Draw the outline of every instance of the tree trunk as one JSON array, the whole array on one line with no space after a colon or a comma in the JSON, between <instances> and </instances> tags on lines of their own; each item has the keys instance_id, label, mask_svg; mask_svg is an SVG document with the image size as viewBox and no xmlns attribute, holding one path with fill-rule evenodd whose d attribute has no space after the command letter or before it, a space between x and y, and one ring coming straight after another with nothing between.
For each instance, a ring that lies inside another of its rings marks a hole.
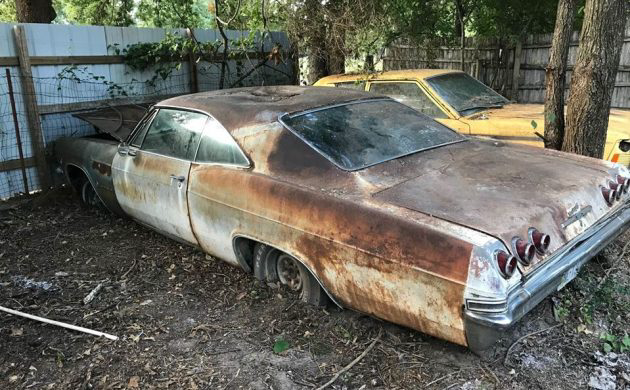
<instances>
[{"instance_id":1,"label":"tree trunk","mask_svg":"<svg viewBox=\"0 0 630 390\"><path fill-rule=\"evenodd\" d=\"M612 95L622 47L626 18L627 0L587 0L584 12L584 18L576 61L572 77L567 109L566 133L562 147L563 151L571 152L602 159L606 139Z\"/></svg>"},{"instance_id":2,"label":"tree trunk","mask_svg":"<svg viewBox=\"0 0 630 390\"><path fill-rule=\"evenodd\" d=\"M337 39L330 39L327 41L331 43L329 58L328 63L329 74L341 74L345 73L345 29L340 29L334 33L337 35Z\"/></svg>"},{"instance_id":3,"label":"tree trunk","mask_svg":"<svg viewBox=\"0 0 630 390\"><path fill-rule=\"evenodd\" d=\"M52 5L52 0L15 0L17 20L20 23L51 23L56 17L56 13Z\"/></svg>"},{"instance_id":4,"label":"tree trunk","mask_svg":"<svg viewBox=\"0 0 630 390\"><path fill-rule=\"evenodd\" d=\"M328 75L328 57L326 47L326 28L323 19L323 12L321 2L317 0L306 0L305 7L309 28L307 32L308 58L309 69L308 76L308 83L312 84L324 76Z\"/></svg>"},{"instance_id":5,"label":"tree trunk","mask_svg":"<svg viewBox=\"0 0 630 390\"><path fill-rule=\"evenodd\" d=\"M460 66L462 71L465 71L465 14L464 7L461 0L457 0L455 5L456 7L456 17L459 24L459 28L456 28L456 33L459 33L460 43L460 49L461 53L460 60Z\"/></svg>"},{"instance_id":6,"label":"tree trunk","mask_svg":"<svg viewBox=\"0 0 630 390\"><path fill-rule=\"evenodd\" d=\"M565 131L564 108L564 98L566 67L569 47L575 13L576 0L560 0L558 4L556 20L549 61L546 71L546 93L544 111L544 125L545 147L560 150L562 146Z\"/></svg>"}]
</instances>

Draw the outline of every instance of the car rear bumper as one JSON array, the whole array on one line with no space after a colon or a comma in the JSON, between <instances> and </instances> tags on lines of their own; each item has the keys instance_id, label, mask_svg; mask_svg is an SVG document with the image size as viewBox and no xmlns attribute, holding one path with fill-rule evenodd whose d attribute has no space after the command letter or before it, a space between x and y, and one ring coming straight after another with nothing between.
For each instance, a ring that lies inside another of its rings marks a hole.
<instances>
[{"instance_id":1,"label":"car rear bumper","mask_svg":"<svg viewBox=\"0 0 630 390\"><path fill-rule=\"evenodd\" d=\"M575 274L579 268L598 253L608 244L627 229L630 224L630 204L625 204L612 215L592 226L575 240L575 244L563 250L531 274L526 276L520 284L509 292L507 300L507 310L497 313L478 312L468 309L464 311L466 335L469 348L474 351L482 351L493 345L502 334L502 330L508 328L541 302L544 298L565 285Z\"/></svg>"}]
</instances>

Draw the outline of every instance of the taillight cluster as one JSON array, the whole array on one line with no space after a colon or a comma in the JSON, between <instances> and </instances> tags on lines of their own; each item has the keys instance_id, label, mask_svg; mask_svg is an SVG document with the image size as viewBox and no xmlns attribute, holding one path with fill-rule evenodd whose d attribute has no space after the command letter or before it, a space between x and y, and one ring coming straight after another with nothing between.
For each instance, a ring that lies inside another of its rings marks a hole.
<instances>
[{"instance_id":1,"label":"taillight cluster","mask_svg":"<svg viewBox=\"0 0 630 390\"><path fill-rule=\"evenodd\" d=\"M612 206L616 200L617 201L621 199L622 194L627 194L629 189L630 183L630 178L625 177L620 175L617 175L614 180L610 180L607 187L601 187L602 194L608 205Z\"/></svg>"},{"instance_id":2,"label":"taillight cluster","mask_svg":"<svg viewBox=\"0 0 630 390\"><path fill-rule=\"evenodd\" d=\"M517 259L513 256L506 252L501 250L495 252L495 259L499 268L501 274L504 278L509 279L515 271L517 264Z\"/></svg>"},{"instance_id":3,"label":"taillight cluster","mask_svg":"<svg viewBox=\"0 0 630 390\"><path fill-rule=\"evenodd\" d=\"M528 234L529 241L515 236L512 242L513 249L517 256L511 256L508 252L501 250L495 252L495 257L500 273L504 278L509 279L515 271L518 262L525 266L530 265L536 253L543 254L548 250L551 240L549 235L541 232L534 228L530 228Z\"/></svg>"}]
</instances>

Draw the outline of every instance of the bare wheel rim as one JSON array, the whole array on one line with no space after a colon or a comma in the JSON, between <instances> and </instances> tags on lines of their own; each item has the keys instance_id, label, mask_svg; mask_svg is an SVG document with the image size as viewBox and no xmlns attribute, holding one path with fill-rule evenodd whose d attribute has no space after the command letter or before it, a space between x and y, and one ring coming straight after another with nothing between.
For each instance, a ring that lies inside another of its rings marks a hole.
<instances>
[{"instance_id":1,"label":"bare wheel rim","mask_svg":"<svg viewBox=\"0 0 630 390\"><path fill-rule=\"evenodd\" d=\"M290 256L285 254L281 254L277 261L277 266L278 276L281 283L286 285L292 290L297 292L301 291L303 283L302 276L297 261Z\"/></svg>"}]
</instances>

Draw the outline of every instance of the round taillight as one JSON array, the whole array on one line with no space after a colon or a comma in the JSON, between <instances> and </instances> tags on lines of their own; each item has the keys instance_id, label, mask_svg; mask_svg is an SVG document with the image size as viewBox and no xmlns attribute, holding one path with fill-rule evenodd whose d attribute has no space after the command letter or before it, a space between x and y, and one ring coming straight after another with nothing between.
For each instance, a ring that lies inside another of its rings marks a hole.
<instances>
[{"instance_id":1,"label":"round taillight","mask_svg":"<svg viewBox=\"0 0 630 390\"><path fill-rule=\"evenodd\" d=\"M534 228L531 232L531 239L535 247L538 251L542 253L546 252L549 247L550 243L550 236L539 231L535 229Z\"/></svg>"},{"instance_id":2,"label":"round taillight","mask_svg":"<svg viewBox=\"0 0 630 390\"><path fill-rule=\"evenodd\" d=\"M621 175L617 175L617 182L621 188L620 191L624 193L628 193L628 191L630 184L630 179L622 176Z\"/></svg>"},{"instance_id":3,"label":"round taillight","mask_svg":"<svg viewBox=\"0 0 630 390\"><path fill-rule=\"evenodd\" d=\"M602 187L602 193L605 199L609 206L612 206L616 197L616 191L613 189Z\"/></svg>"},{"instance_id":4,"label":"round taillight","mask_svg":"<svg viewBox=\"0 0 630 390\"><path fill-rule=\"evenodd\" d=\"M506 252L500 250L495 253L495 257L497 262L498 267L502 276L507 279L511 277L515 270L517 265L517 259L513 256Z\"/></svg>"},{"instance_id":5,"label":"round taillight","mask_svg":"<svg viewBox=\"0 0 630 390\"><path fill-rule=\"evenodd\" d=\"M622 194L623 188L624 187L616 182L612 181L610 182L609 183L609 187L610 189L615 191L615 199L618 200L620 199Z\"/></svg>"},{"instance_id":6,"label":"round taillight","mask_svg":"<svg viewBox=\"0 0 630 390\"><path fill-rule=\"evenodd\" d=\"M519 238L514 238L514 246L519 259L523 265L529 265L535 254L535 247L528 242L524 240Z\"/></svg>"}]
</instances>

